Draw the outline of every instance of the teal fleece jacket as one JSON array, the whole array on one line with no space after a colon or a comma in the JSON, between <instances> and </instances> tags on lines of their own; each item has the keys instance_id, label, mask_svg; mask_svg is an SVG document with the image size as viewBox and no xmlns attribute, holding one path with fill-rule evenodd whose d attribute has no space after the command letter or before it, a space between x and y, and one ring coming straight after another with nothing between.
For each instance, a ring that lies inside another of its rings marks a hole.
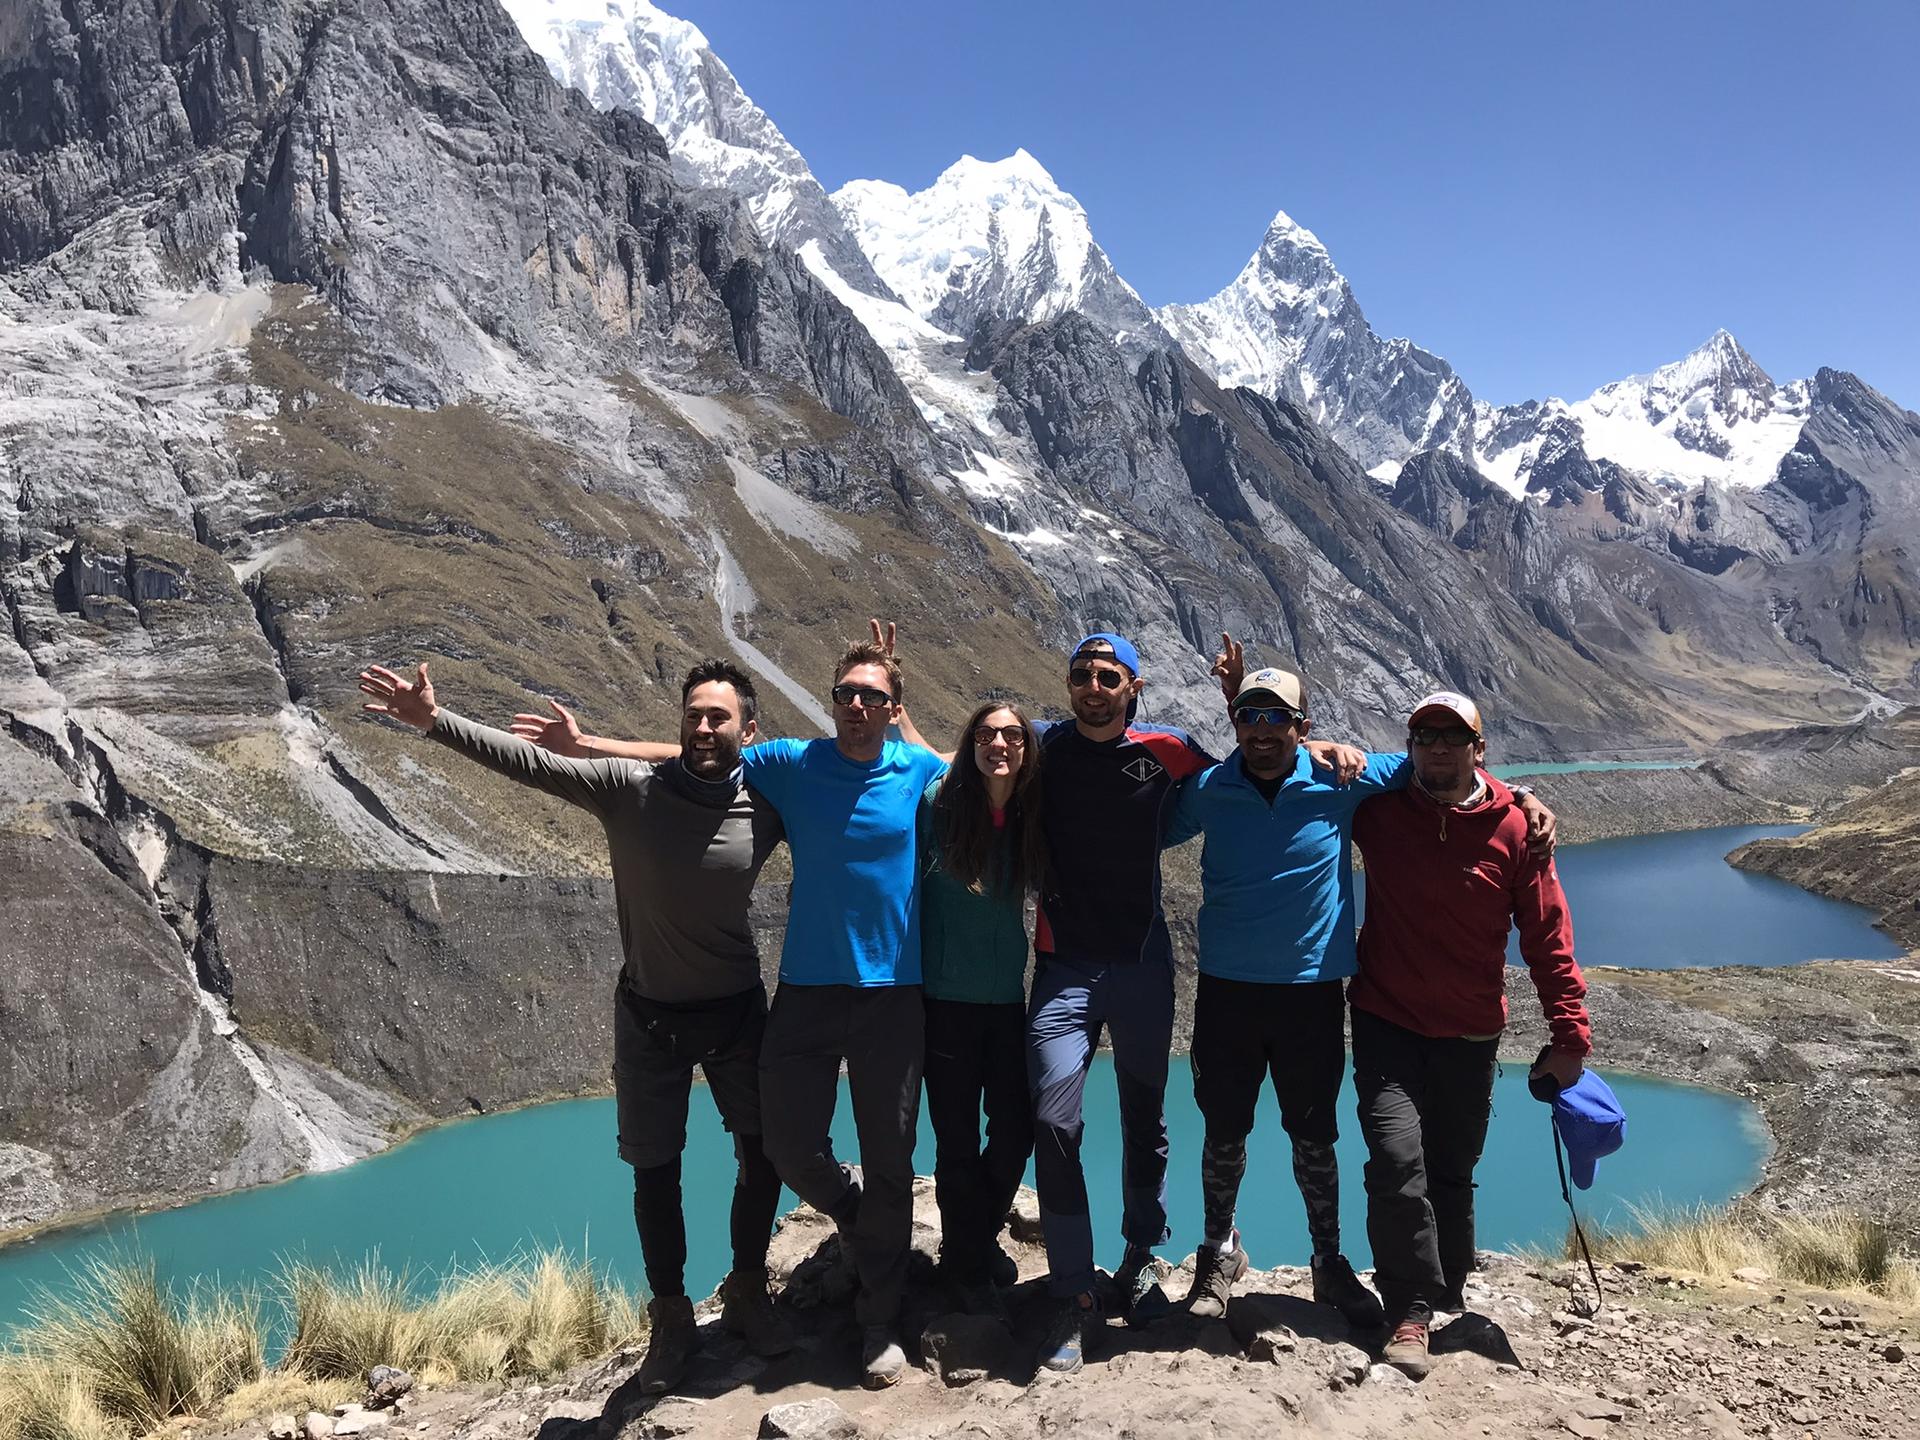
<instances>
[{"instance_id":1,"label":"teal fleece jacket","mask_svg":"<svg viewBox=\"0 0 1920 1440\"><path fill-rule=\"evenodd\" d=\"M946 874L937 864L938 848L934 830L933 803L945 775L928 784L918 806L918 836L922 883L921 934L923 991L928 998L986 1004L1024 1002L1028 944L1022 896L1018 894L975 894Z\"/></svg>"}]
</instances>

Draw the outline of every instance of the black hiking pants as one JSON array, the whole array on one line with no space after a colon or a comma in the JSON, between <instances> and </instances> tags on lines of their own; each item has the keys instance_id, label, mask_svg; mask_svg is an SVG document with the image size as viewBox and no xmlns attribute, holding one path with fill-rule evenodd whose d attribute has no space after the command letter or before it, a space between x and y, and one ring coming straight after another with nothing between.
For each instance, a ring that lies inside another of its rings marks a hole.
<instances>
[{"instance_id":1,"label":"black hiking pants","mask_svg":"<svg viewBox=\"0 0 1920 1440\"><path fill-rule=\"evenodd\" d=\"M1034 1146L1034 1125L1026 1056L1026 1005L1022 1002L987 1004L927 998L926 1003L925 1091L936 1144L935 1176L942 1231L941 1263L957 1280L982 1280ZM980 1143L983 1107L986 1121L986 1145Z\"/></svg>"}]
</instances>

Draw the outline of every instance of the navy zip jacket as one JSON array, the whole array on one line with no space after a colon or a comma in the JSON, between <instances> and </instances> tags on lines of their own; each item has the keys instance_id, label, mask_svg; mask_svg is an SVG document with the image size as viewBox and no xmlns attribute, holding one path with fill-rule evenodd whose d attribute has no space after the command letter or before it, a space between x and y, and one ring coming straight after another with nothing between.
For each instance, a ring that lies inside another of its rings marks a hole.
<instances>
[{"instance_id":1,"label":"navy zip jacket","mask_svg":"<svg viewBox=\"0 0 1920 1440\"><path fill-rule=\"evenodd\" d=\"M1049 856L1048 883L1039 903L1034 946L1039 957L1053 955L1096 964L1136 961L1147 956L1172 954L1161 902L1160 850L1182 783L1217 763L1189 734L1171 727L1130 725L1120 736L1102 743L1086 739L1072 720L1042 726L1041 745L1045 779L1041 815Z\"/></svg>"}]
</instances>

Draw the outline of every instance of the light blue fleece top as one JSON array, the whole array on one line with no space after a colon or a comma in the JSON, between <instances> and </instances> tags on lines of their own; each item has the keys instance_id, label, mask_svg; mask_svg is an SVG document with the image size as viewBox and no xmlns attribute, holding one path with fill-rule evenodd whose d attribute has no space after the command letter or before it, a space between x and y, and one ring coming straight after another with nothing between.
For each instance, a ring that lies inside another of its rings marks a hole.
<instances>
[{"instance_id":1,"label":"light blue fleece top","mask_svg":"<svg viewBox=\"0 0 1920 1440\"><path fill-rule=\"evenodd\" d=\"M889 740L875 761L864 764L846 759L831 738L808 741L782 739L747 747L742 758L745 783L775 808L785 825L793 867L793 882L780 968L782 984L877 986L918 984L921 980L920 901L916 861L916 812L923 790L946 763L932 750Z\"/></svg>"},{"instance_id":2,"label":"light blue fleece top","mask_svg":"<svg viewBox=\"0 0 1920 1440\"><path fill-rule=\"evenodd\" d=\"M1226 761L1202 773L1182 792L1166 841L1172 845L1203 833L1202 903L1198 918L1199 971L1221 978L1262 983L1300 983L1348 978L1357 972L1355 907L1350 851L1351 820L1359 804L1373 794L1408 785L1413 770L1405 754L1368 754L1361 774L1345 786L1335 786L1330 772L1315 768L1302 749L1271 805L1242 771L1242 752L1237 749Z\"/></svg>"}]
</instances>

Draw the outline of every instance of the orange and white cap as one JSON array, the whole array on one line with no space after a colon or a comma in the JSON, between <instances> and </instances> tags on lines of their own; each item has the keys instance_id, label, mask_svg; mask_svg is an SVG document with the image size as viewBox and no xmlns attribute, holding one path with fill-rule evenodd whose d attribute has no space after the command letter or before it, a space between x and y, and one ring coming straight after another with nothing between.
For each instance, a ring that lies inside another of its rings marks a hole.
<instances>
[{"instance_id":1,"label":"orange and white cap","mask_svg":"<svg viewBox=\"0 0 1920 1440\"><path fill-rule=\"evenodd\" d=\"M1440 691L1426 695L1413 706L1408 719L1409 726L1419 725L1423 717L1433 712L1441 712L1466 725L1478 735L1484 733L1479 709L1471 699L1456 692Z\"/></svg>"}]
</instances>

